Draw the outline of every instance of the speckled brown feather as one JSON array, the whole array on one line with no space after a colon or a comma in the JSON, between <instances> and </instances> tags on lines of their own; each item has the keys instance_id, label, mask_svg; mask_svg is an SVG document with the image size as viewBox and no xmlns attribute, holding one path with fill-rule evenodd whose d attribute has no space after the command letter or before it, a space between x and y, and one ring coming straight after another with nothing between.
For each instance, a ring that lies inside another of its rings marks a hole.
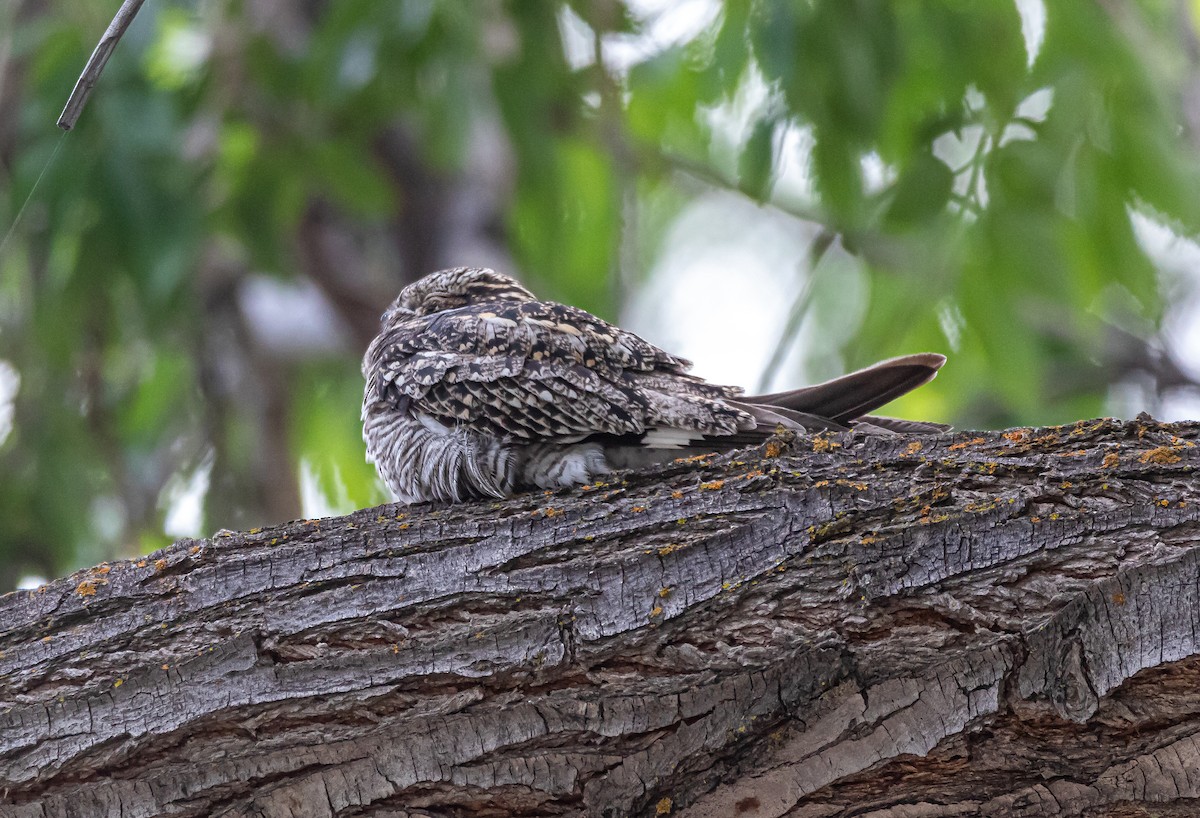
<instances>
[{"instance_id":1,"label":"speckled brown feather","mask_svg":"<svg viewBox=\"0 0 1200 818\"><path fill-rule=\"evenodd\" d=\"M944 359L933 354L893 360L823 385L765 397L743 399L739 388L710 384L688 373L691 363L575 307L539 300L512 278L481 268L457 268L432 274L405 288L383 316L381 332L368 349L362 365L366 383L362 413L368 456L397 498L409 502L502 496L525 487L557 487L590 481L614 468L643 465L699 452L727 449L763 440L780 424L798 430L855 426L855 406L867 411L931 378ZM934 425L913 423L904 430L931 431ZM836 418L820 411L827 405L838 409ZM881 433L887 426L860 426Z\"/></svg>"}]
</instances>

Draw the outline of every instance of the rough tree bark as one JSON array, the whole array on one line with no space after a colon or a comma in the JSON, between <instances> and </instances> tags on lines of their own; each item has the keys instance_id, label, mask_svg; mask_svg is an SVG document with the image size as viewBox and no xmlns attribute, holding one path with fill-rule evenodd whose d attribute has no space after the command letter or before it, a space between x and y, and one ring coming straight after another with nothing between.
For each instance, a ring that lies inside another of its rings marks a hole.
<instances>
[{"instance_id":1,"label":"rough tree bark","mask_svg":"<svg viewBox=\"0 0 1200 818\"><path fill-rule=\"evenodd\" d=\"M1161 425L1145 420L922 438L818 437L671 467L573 491L439 509L390 506L173 546L142 560L105 565L0 601L0 769L4 816L294 815L385 816L620 815L740 816L1193 815L1200 806L1200 490L1194 478L1200 424Z\"/></svg>"}]
</instances>

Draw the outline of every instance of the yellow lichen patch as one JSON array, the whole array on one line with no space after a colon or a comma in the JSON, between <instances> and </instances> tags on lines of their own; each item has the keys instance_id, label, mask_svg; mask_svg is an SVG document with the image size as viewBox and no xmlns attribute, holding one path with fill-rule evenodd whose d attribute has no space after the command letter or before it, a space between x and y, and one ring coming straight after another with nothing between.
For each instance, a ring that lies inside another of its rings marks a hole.
<instances>
[{"instance_id":1,"label":"yellow lichen patch","mask_svg":"<svg viewBox=\"0 0 1200 818\"><path fill-rule=\"evenodd\" d=\"M818 436L813 439L812 446L814 452L823 453L842 447L840 443L824 436Z\"/></svg>"},{"instance_id":2,"label":"yellow lichen patch","mask_svg":"<svg viewBox=\"0 0 1200 818\"><path fill-rule=\"evenodd\" d=\"M75 590L76 594L82 597L93 596L96 594L97 584L94 580L84 580L78 584Z\"/></svg>"},{"instance_id":3,"label":"yellow lichen patch","mask_svg":"<svg viewBox=\"0 0 1200 818\"><path fill-rule=\"evenodd\" d=\"M1069 481L1064 481L1059 485L1060 489L1066 490L1072 488L1073 484Z\"/></svg>"},{"instance_id":4,"label":"yellow lichen patch","mask_svg":"<svg viewBox=\"0 0 1200 818\"><path fill-rule=\"evenodd\" d=\"M1120 460L1119 455L1115 452L1110 452L1105 454L1101 468L1108 469L1114 468L1119 465Z\"/></svg>"},{"instance_id":5,"label":"yellow lichen patch","mask_svg":"<svg viewBox=\"0 0 1200 818\"><path fill-rule=\"evenodd\" d=\"M682 548L682 545L675 543L671 543L666 546L661 547L657 549L658 556L663 557L668 555Z\"/></svg>"},{"instance_id":6,"label":"yellow lichen patch","mask_svg":"<svg viewBox=\"0 0 1200 818\"><path fill-rule=\"evenodd\" d=\"M120 687L124 683L124 679L119 678L114 681L113 686L115 688Z\"/></svg>"},{"instance_id":7,"label":"yellow lichen patch","mask_svg":"<svg viewBox=\"0 0 1200 818\"><path fill-rule=\"evenodd\" d=\"M657 802L655 809L655 814L659 816L664 815L668 815L672 810L673 803L671 797L664 797Z\"/></svg>"},{"instance_id":8,"label":"yellow lichen patch","mask_svg":"<svg viewBox=\"0 0 1200 818\"><path fill-rule=\"evenodd\" d=\"M1143 464L1152 463L1160 465L1168 465L1180 462L1182 458L1173 449L1164 446L1155 448L1145 452L1139 456L1139 462Z\"/></svg>"},{"instance_id":9,"label":"yellow lichen patch","mask_svg":"<svg viewBox=\"0 0 1200 818\"><path fill-rule=\"evenodd\" d=\"M714 480L712 481L702 482L699 487L702 490L720 490L724 485L724 480Z\"/></svg>"},{"instance_id":10,"label":"yellow lichen patch","mask_svg":"<svg viewBox=\"0 0 1200 818\"><path fill-rule=\"evenodd\" d=\"M154 566L155 570L161 572L167 568L167 561L161 558L155 561Z\"/></svg>"},{"instance_id":11,"label":"yellow lichen patch","mask_svg":"<svg viewBox=\"0 0 1200 818\"><path fill-rule=\"evenodd\" d=\"M668 587L662 587L658 592L658 596L661 598L666 598L672 593L672 589Z\"/></svg>"},{"instance_id":12,"label":"yellow lichen patch","mask_svg":"<svg viewBox=\"0 0 1200 818\"><path fill-rule=\"evenodd\" d=\"M715 452L711 453L704 453L681 458L677 458L674 462L683 463L689 463L702 462L710 459L716 456Z\"/></svg>"},{"instance_id":13,"label":"yellow lichen patch","mask_svg":"<svg viewBox=\"0 0 1200 818\"><path fill-rule=\"evenodd\" d=\"M649 613L650 618L655 618L661 616L663 613L663 608L660 606L656 606L650 610L650 615Z\"/></svg>"},{"instance_id":14,"label":"yellow lichen patch","mask_svg":"<svg viewBox=\"0 0 1200 818\"><path fill-rule=\"evenodd\" d=\"M767 458L777 458L783 451L783 445L778 441L772 439L767 441L764 451L764 456Z\"/></svg>"},{"instance_id":15,"label":"yellow lichen patch","mask_svg":"<svg viewBox=\"0 0 1200 818\"><path fill-rule=\"evenodd\" d=\"M980 444L985 442L984 437L978 437L973 439L953 444L948 447L949 450L960 450L970 446Z\"/></svg>"},{"instance_id":16,"label":"yellow lichen patch","mask_svg":"<svg viewBox=\"0 0 1200 818\"><path fill-rule=\"evenodd\" d=\"M910 455L915 454L923 449L923 444L919 441L911 441L905 449L905 454Z\"/></svg>"},{"instance_id":17,"label":"yellow lichen patch","mask_svg":"<svg viewBox=\"0 0 1200 818\"><path fill-rule=\"evenodd\" d=\"M683 498L683 492L679 490L675 490L671 492L672 498L678 500Z\"/></svg>"},{"instance_id":18,"label":"yellow lichen patch","mask_svg":"<svg viewBox=\"0 0 1200 818\"><path fill-rule=\"evenodd\" d=\"M411 525L407 522L402 522L398 527L399 530L407 530L410 526Z\"/></svg>"},{"instance_id":19,"label":"yellow lichen patch","mask_svg":"<svg viewBox=\"0 0 1200 818\"><path fill-rule=\"evenodd\" d=\"M813 483L813 488L821 488L825 487L829 485L829 480L819 480Z\"/></svg>"},{"instance_id":20,"label":"yellow lichen patch","mask_svg":"<svg viewBox=\"0 0 1200 818\"><path fill-rule=\"evenodd\" d=\"M1164 498L1160 498L1155 501L1155 505L1160 507L1167 508L1170 506L1170 501Z\"/></svg>"},{"instance_id":21,"label":"yellow lichen patch","mask_svg":"<svg viewBox=\"0 0 1200 818\"><path fill-rule=\"evenodd\" d=\"M195 555L199 553L201 549L199 545L193 545L189 550L189 555Z\"/></svg>"},{"instance_id":22,"label":"yellow lichen patch","mask_svg":"<svg viewBox=\"0 0 1200 818\"><path fill-rule=\"evenodd\" d=\"M857 491L866 491L868 487L866 483L859 481L854 481L843 479L839 479L835 481L837 485L842 486L849 487Z\"/></svg>"},{"instance_id":23,"label":"yellow lichen patch","mask_svg":"<svg viewBox=\"0 0 1200 818\"><path fill-rule=\"evenodd\" d=\"M860 541L862 545L870 545L875 543L879 541L880 537L872 534L863 535Z\"/></svg>"},{"instance_id":24,"label":"yellow lichen patch","mask_svg":"<svg viewBox=\"0 0 1200 818\"><path fill-rule=\"evenodd\" d=\"M252 535L260 533L263 530L260 528L251 528L247 533L251 534Z\"/></svg>"}]
</instances>

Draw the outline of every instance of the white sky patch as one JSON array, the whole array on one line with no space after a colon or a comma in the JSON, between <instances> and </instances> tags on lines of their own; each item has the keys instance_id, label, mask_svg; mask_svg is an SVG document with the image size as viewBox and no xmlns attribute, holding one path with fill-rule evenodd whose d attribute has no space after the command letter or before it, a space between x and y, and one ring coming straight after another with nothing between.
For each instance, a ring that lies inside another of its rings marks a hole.
<instances>
[{"instance_id":1,"label":"white sky patch","mask_svg":"<svg viewBox=\"0 0 1200 818\"><path fill-rule=\"evenodd\" d=\"M310 458L301 459L299 476L300 484L301 512L304 518L311 519L342 515L358 508L349 496L339 471L335 465L332 482L338 496L332 497L323 490L316 468Z\"/></svg>"},{"instance_id":2,"label":"white sky patch","mask_svg":"<svg viewBox=\"0 0 1200 818\"><path fill-rule=\"evenodd\" d=\"M564 3L559 7L558 24L565 58L569 66L574 70L579 70L595 63L595 52L594 31L570 6Z\"/></svg>"},{"instance_id":3,"label":"white sky patch","mask_svg":"<svg viewBox=\"0 0 1200 818\"><path fill-rule=\"evenodd\" d=\"M1171 355L1191 377L1200 380L1200 243L1177 233L1149 215L1130 209L1130 216L1136 238L1161 273L1163 295L1168 305L1163 321L1162 337ZM1200 419L1200 395L1183 391L1166 395L1156 413L1164 420Z\"/></svg>"},{"instance_id":4,"label":"white sky patch","mask_svg":"<svg viewBox=\"0 0 1200 818\"><path fill-rule=\"evenodd\" d=\"M815 140L811 126L788 122L780 133L778 174L773 192L774 196L784 200L796 200L806 202L811 202L815 194L811 168L811 158Z\"/></svg>"},{"instance_id":5,"label":"white sky patch","mask_svg":"<svg viewBox=\"0 0 1200 818\"><path fill-rule=\"evenodd\" d=\"M3 444L12 430L14 419L14 403L20 387L20 374L9 362L0 359L0 444Z\"/></svg>"},{"instance_id":6,"label":"white sky patch","mask_svg":"<svg viewBox=\"0 0 1200 818\"><path fill-rule=\"evenodd\" d=\"M1021 26L1027 53L1027 66L1032 68L1040 51L1044 41L1047 17L1047 11L1044 0L1014 0L1016 8L1021 18Z\"/></svg>"},{"instance_id":7,"label":"white sky patch","mask_svg":"<svg viewBox=\"0 0 1200 818\"><path fill-rule=\"evenodd\" d=\"M753 388L780 338L786 317L801 287L804 273L800 268L813 229L774 210L760 208L735 195L715 193L702 197L685 210L668 231L662 253L646 287L631 300L621 323L666 349L694 361L696 374L715 382ZM798 377L792 354L780 371L780 380L795 385Z\"/></svg>"},{"instance_id":8,"label":"white sky patch","mask_svg":"<svg viewBox=\"0 0 1200 818\"><path fill-rule=\"evenodd\" d=\"M204 501L209 489L211 474L215 457L213 451L209 450L196 468L189 473L177 472L169 478L160 495L160 505L166 508L163 527L165 533L173 537L197 537L202 535Z\"/></svg>"},{"instance_id":9,"label":"white sky patch","mask_svg":"<svg viewBox=\"0 0 1200 818\"><path fill-rule=\"evenodd\" d=\"M16 586L18 590L34 590L48 583L48 579L40 575L29 574L22 577L18 582Z\"/></svg>"},{"instance_id":10,"label":"white sky patch","mask_svg":"<svg viewBox=\"0 0 1200 818\"><path fill-rule=\"evenodd\" d=\"M872 151L861 158L861 167L863 174L864 187L869 194L879 193L896 179L896 173L894 169L888 166L876 152Z\"/></svg>"},{"instance_id":11,"label":"white sky patch","mask_svg":"<svg viewBox=\"0 0 1200 818\"><path fill-rule=\"evenodd\" d=\"M730 174L736 174L739 158L758 121L770 104L771 91L761 74L756 68L752 68L739 81L732 97L726 102L707 109L702 113L713 133L713 141L709 149L712 160Z\"/></svg>"},{"instance_id":12,"label":"white sky patch","mask_svg":"<svg viewBox=\"0 0 1200 818\"><path fill-rule=\"evenodd\" d=\"M690 41L716 20L721 10L721 2L717 0L630 0L627 4L632 14L642 22L642 30L635 34L614 34L605 36L603 46L605 66L618 73L625 73L634 65L647 60L673 46Z\"/></svg>"}]
</instances>

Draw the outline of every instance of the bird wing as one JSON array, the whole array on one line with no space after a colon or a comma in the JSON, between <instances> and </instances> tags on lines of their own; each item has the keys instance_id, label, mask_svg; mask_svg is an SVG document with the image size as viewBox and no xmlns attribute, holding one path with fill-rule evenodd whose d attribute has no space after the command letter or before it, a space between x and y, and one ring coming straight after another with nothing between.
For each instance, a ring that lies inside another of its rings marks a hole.
<instances>
[{"instance_id":1,"label":"bird wing","mask_svg":"<svg viewBox=\"0 0 1200 818\"><path fill-rule=\"evenodd\" d=\"M715 434L733 432L749 418L745 413L720 401L738 390L712 385L686 373L691 363L582 310L552 302L529 301L472 305L414 318L379 336L368 352L363 369L379 398L424 414L447 426L459 425L520 439L578 438L593 434L636 435L653 426L666 425Z\"/></svg>"}]
</instances>

